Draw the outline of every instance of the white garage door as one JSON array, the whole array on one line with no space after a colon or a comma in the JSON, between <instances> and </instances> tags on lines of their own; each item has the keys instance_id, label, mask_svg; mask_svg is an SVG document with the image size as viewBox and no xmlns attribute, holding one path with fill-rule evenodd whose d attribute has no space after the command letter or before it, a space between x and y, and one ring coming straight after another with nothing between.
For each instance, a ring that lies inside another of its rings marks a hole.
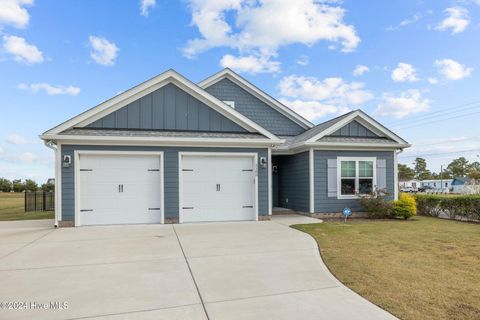
<instances>
[{"instance_id":1,"label":"white garage door","mask_svg":"<svg viewBox=\"0 0 480 320\"><path fill-rule=\"evenodd\" d=\"M85 225L144 223L161 223L161 206L162 200L160 155L132 155L116 154L111 155L93 154L80 154L79 187L79 224Z\"/></svg>"},{"instance_id":2,"label":"white garage door","mask_svg":"<svg viewBox=\"0 0 480 320\"><path fill-rule=\"evenodd\" d=\"M181 209L181 222L218 221L256 220L256 205L255 201L256 185L256 165L253 156L214 156L182 155L181 164Z\"/></svg>"}]
</instances>

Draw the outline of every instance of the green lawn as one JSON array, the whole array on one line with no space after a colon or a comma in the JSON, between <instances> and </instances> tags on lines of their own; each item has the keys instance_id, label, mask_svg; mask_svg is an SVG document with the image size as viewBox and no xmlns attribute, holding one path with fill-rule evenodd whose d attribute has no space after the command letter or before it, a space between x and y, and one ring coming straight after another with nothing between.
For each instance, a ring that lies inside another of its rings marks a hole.
<instances>
[{"instance_id":1,"label":"green lawn","mask_svg":"<svg viewBox=\"0 0 480 320\"><path fill-rule=\"evenodd\" d=\"M24 193L0 193L0 221L21 220L44 219L54 219L54 212L33 211L35 212L24 212Z\"/></svg>"},{"instance_id":2,"label":"green lawn","mask_svg":"<svg viewBox=\"0 0 480 320\"><path fill-rule=\"evenodd\" d=\"M321 254L325 262L334 275L343 283L364 297L402 319L480 319L480 225L426 217L416 217L410 221L392 220L371 220L351 221L346 224L341 222L330 222L319 224L294 226L294 228L308 233L314 237L319 245Z\"/></svg>"}]
</instances>

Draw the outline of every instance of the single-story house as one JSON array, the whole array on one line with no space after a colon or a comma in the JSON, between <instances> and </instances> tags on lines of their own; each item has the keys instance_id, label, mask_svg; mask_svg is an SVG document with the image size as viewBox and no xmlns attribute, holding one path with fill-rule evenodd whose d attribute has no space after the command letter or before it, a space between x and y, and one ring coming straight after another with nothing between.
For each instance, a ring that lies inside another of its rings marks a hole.
<instances>
[{"instance_id":1,"label":"single-story house","mask_svg":"<svg viewBox=\"0 0 480 320\"><path fill-rule=\"evenodd\" d=\"M424 187L430 187L436 189L450 189L452 185L453 179L435 179L431 180L422 180L421 182L421 186Z\"/></svg>"},{"instance_id":2,"label":"single-story house","mask_svg":"<svg viewBox=\"0 0 480 320\"><path fill-rule=\"evenodd\" d=\"M411 188L415 189L415 190L419 188L421 184L419 183L422 183L418 180L414 179L410 180L403 180L399 182L399 187L402 188Z\"/></svg>"},{"instance_id":3,"label":"single-story house","mask_svg":"<svg viewBox=\"0 0 480 320\"><path fill-rule=\"evenodd\" d=\"M466 177L457 177L453 179L451 184L453 193L469 193L472 191L465 187L470 184L470 178Z\"/></svg>"},{"instance_id":4,"label":"single-story house","mask_svg":"<svg viewBox=\"0 0 480 320\"><path fill-rule=\"evenodd\" d=\"M411 145L359 109L317 125L313 124L228 68L198 83L194 83L173 70L169 70L114 97L43 133L40 138L56 152L56 224L63 226L139 223L179 223L205 221L266 220L271 215L273 207L284 207L308 214L317 214L341 212L344 207L360 210L357 197L377 189L386 189L392 199L398 196L397 165L397 152Z\"/></svg>"}]
</instances>

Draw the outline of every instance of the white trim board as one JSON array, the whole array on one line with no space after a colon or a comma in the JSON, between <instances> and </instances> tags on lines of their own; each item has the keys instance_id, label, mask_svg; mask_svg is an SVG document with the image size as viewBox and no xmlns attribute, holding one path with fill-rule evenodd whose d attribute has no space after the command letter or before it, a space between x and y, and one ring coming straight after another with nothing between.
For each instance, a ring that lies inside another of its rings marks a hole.
<instances>
[{"instance_id":1,"label":"white trim board","mask_svg":"<svg viewBox=\"0 0 480 320\"><path fill-rule=\"evenodd\" d=\"M160 151L114 151L92 150L75 150L74 153L74 164L73 162L74 170L74 227L81 226L80 211L80 155L89 155L87 154L96 155L138 155L159 156L160 160L160 181L161 203L160 214L161 212L161 224L164 224L164 218L165 214L164 201L165 194L164 181L164 152Z\"/></svg>"},{"instance_id":2,"label":"white trim board","mask_svg":"<svg viewBox=\"0 0 480 320\"><path fill-rule=\"evenodd\" d=\"M331 134L343 127L354 120L355 120L379 136L383 136L391 139L397 142L399 148L405 147L409 147L410 144L372 118L360 110L356 110L344 118L333 125L327 128L316 135L305 141L305 144L310 144L319 143L318 140L323 137ZM341 143L331 143L338 145ZM324 141L322 144L325 145Z\"/></svg>"},{"instance_id":3,"label":"white trim board","mask_svg":"<svg viewBox=\"0 0 480 320\"><path fill-rule=\"evenodd\" d=\"M45 132L42 136L48 136L57 134L67 129L85 126L127 105L131 102L140 98L164 86L169 83L172 83L193 96L224 116L251 132L258 132L273 140L278 140L278 137L251 120L193 83L189 80L173 70L169 70L128 90L88 110Z\"/></svg>"},{"instance_id":4,"label":"white trim board","mask_svg":"<svg viewBox=\"0 0 480 320\"><path fill-rule=\"evenodd\" d=\"M134 137L112 136L90 136L68 135L59 134L51 135L44 135L39 136L45 140L49 140L62 141L63 144L72 143L82 143L86 144L92 142L99 142L115 144L116 143L123 143L130 146L133 142L136 145L159 145L182 146L217 146L222 144L230 146L245 145L270 146L280 144L285 141L281 139L272 140L268 139L226 138L207 138L185 137L146 137L140 136Z\"/></svg>"},{"instance_id":5,"label":"white trim board","mask_svg":"<svg viewBox=\"0 0 480 320\"><path fill-rule=\"evenodd\" d=\"M181 212L182 204L182 195L183 191L182 174L182 156L200 156L223 157L252 157L252 161L255 163L253 167L255 172L254 190L255 192L254 196L255 216L255 221L258 221L259 214L258 191L258 154L249 152L201 152L190 151L186 152L178 152L178 190L179 198L178 202L179 208L178 206L179 223L183 223L182 210Z\"/></svg>"},{"instance_id":6,"label":"white trim board","mask_svg":"<svg viewBox=\"0 0 480 320\"><path fill-rule=\"evenodd\" d=\"M225 78L226 78L238 85L240 87L268 105L285 116L305 129L309 129L315 126L310 122L294 111L281 103L269 95L240 76L229 68L226 68L202 81L198 84L201 88L205 89L214 84Z\"/></svg>"},{"instance_id":7,"label":"white trim board","mask_svg":"<svg viewBox=\"0 0 480 320\"><path fill-rule=\"evenodd\" d=\"M314 198L315 194L314 181L314 177L315 173L314 168L314 155L315 153L313 148L310 148L309 151L309 202L310 200L309 205L310 213L314 213L315 211L315 203Z\"/></svg>"}]
</instances>

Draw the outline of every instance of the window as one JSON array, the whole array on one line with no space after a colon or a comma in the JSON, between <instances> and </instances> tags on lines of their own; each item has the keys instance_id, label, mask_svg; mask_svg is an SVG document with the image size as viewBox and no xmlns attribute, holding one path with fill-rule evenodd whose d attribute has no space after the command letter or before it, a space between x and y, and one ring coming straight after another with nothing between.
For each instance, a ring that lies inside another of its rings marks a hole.
<instances>
[{"instance_id":1,"label":"window","mask_svg":"<svg viewBox=\"0 0 480 320\"><path fill-rule=\"evenodd\" d=\"M235 109L235 101L223 101L223 102L234 109Z\"/></svg>"},{"instance_id":2,"label":"window","mask_svg":"<svg viewBox=\"0 0 480 320\"><path fill-rule=\"evenodd\" d=\"M338 158L338 167L340 168L338 178L338 198L355 198L358 194L362 195L371 193L374 191L375 183L375 172L376 162L375 158Z\"/></svg>"}]
</instances>

